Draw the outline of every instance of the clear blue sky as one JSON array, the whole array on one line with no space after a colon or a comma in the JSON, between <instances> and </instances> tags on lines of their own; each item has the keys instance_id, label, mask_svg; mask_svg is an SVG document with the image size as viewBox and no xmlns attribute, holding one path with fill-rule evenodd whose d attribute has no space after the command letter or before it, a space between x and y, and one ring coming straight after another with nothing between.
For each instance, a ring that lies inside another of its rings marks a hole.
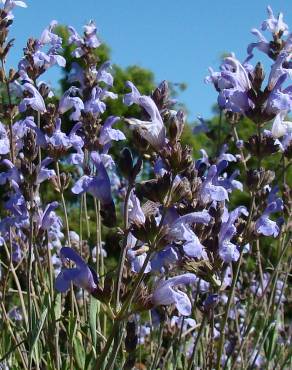
<instances>
[{"instance_id":1,"label":"clear blue sky","mask_svg":"<svg viewBox=\"0 0 292 370\"><path fill-rule=\"evenodd\" d=\"M9 62L16 66L28 37L39 37L42 31L53 18L60 23L74 26L78 31L82 32L82 25L91 19L95 20L101 37L110 47L112 51L112 62L124 66L136 64L152 70L155 74L157 83L165 79L174 82L186 82L188 86L187 90L180 95L179 100L186 104L191 120L200 115L207 118L211 116L211 106L216 100L216 94L210 85L204 84L204 78L207 74L207 67L218 68L220 55L224 52L233 51L241 61L246 57L246 45L254 39L249 30L254 27L259 28L262 20L266 19L266 7L269 3L276 14L281 10L284 14L284 19L292 30L292 0L272 0L268 2L261 0L226 0L222 1L216 0L148 0L142 1L136 0L80 0L27 0L28 9L15 8L15 22L12 28L12 36L16 38L15 47ZM44 77L55 85L59 75L59 69L55 68Z\"/></svg>"}]
</instances>

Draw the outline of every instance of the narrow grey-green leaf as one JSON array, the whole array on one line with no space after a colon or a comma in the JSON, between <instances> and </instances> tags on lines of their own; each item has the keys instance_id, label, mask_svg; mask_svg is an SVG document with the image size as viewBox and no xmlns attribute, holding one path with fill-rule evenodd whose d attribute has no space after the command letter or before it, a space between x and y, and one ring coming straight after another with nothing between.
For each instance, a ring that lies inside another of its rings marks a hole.
<instances>
[{"instance_id":1,"label":"narrow grey-green leaf","mask_svg":"<svg viewBox=\"0 0 292 370\"><path fill-rule=\"evenodd\" d=\"M96 346L97 336L96 329L97 331L97 318L98 302L95 298L91 296L90 300L89 313L89 317L90 329L92 338L92 342L95 349Z\"/></svg>"}]
</instances>

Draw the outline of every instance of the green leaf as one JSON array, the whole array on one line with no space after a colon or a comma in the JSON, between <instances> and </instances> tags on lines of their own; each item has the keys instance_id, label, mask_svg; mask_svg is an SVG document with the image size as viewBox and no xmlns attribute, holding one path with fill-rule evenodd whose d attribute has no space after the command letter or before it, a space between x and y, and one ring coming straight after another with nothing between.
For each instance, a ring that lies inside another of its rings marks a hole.
<instances>
[{"instance_id":1,"label":"green leaf","mask_svg":"<svg viewBox=\"0 0 292 370\"><path fill-rule=\"evenodd\" d=\"M89 313L89 317L90 329L92 338L92 342L95 349L96 346L97 338L97 313L99 302L95 298L91 296L90 300Z\"/></svg>"},{"instance_id":2,"label":"green leaf","mask_svg":"<svg viewBox=\"0 0 292 370\"><path fill-rule=\"evenodd\" d=\"M69 338L69 342L72 346L73 343L73 339L75 335L77 327L77 316L73 316L72 312L70 310L69 317L68 334Z\"/></svg>"},{"instance_id":3,"label":"green leaf","mask_svg":"<svg viewBox=\"0 0 292 370\"><path fill-rule=\"evenodd\" d=\"M55 299L54 310L55 320L58 321L61 317L62 308L61 304L62 296L61 294L57 294Z\"/></svg>"},{"instance_id":4,"label":"green leaf","mask_svg":"<svg viewBox=\"0 0 292 370\"><path fill-rule=\"evenodd\" d=\"M48 313L48 309L46 306L45 309L43 311L39 320L35 320L35 317L34 319L32 331L32 334L30 340L31 345L30 346L30 355L31 355L35 348L37 342L41 333L43 327Z\"/></svg>"},{"instance_id":5,"label":"green leaf","mask_svg":"<svg viewBox=\"0 0 292 370\"><path fill-rule=\"evenodd\" d=\"M80 370L83 370L85 365L85 352L84 347L79 335L75 335L73 339L74 355L77 365Z\"/></svg>"}]
</instances>

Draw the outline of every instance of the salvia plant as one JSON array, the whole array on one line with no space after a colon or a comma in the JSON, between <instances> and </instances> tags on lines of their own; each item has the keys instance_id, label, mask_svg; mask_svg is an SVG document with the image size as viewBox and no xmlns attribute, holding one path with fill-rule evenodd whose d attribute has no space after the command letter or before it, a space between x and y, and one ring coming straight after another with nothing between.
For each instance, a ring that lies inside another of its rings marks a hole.
<instances>
[{"instance_id":1,"label":"salvia plant","mask_svg":"<svg viewBox=\"0 0 292 370\"><path fill-rule=\"evenodd\" d=\"M244 369L287 369L292 367L290 278L291 196L288 177L291 155L292 124L288 117L292 107L292 37L281 13L276 17L270 7L260 30L252 29L255 40L247 48L247 58L241 63L233 53L224 58L218 72L212 70L206 79L218 92L219 119L216 133L220 144L211 156L211 148L202 149L200 158L193 158L192 151L181 139L186 123L185 112L176 109L167 82L163 82L147 97L129 80L124 87L124 95L116 94L110 62L101 63L97 53L101 44L93 20L85 25L83 34L68 26L68 42L74 62L67 78L67 90L57 97L42 75L55 64L64 69L66 62L56 20L52 21L38 39L29 38L17 69L6 70L6 59L14 44L9 36L15 6L26 8L25 1L3 0L0 15L0 70L1 92L0 154L1 216L0 225L1 287L0 306L0 365L1 369ZM135 106L137 114L120 117L109 114L109 101L120 98L126 107ZM264 66L255 62L254 53L268 56L271 66ZM248 122L252 125L253 135L239 137L240 128ZM108 251L108 234L114 235L114 253ZM209 130L204 120L196 130ZM222 139L224 126L229 132L227 141ZM79 223L71 220L77 209Z\"/></svg>"}]
</instances>

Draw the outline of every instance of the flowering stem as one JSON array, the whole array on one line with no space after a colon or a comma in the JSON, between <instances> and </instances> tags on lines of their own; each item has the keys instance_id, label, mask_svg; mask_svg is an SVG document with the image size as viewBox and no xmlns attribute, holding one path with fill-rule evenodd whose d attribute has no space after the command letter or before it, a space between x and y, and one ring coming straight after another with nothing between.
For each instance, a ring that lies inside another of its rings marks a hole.
<instances>
[{"instance_id":1,"label":"flowering stem","mask_svg":"<svg viewBox=\"0 0 292 370\"><path fill-rule=\"evenodd\" d=\"M97 198L93 197L95 211L96 229L96 271L99 277L100 275L101 277L101 282L102 288L104 285L104 272L102 268L101 270L101 263L100 259L102 259L101 242L101 232L100 211L100 202L95 199ZM100 303L98 300L97 307L97 325L98 331L101 331L100 316ZM106 335L106 316L104 313L104 326L102 332L103 335ZM82 210L82 205L81 208Z\"/></svg>"},{"instance_id":2,"label":"flowering stem","mask_svg":"<svg viewBox=\"0 0 292 370\"><path fill-rule=\"evenodd\" d=\"M253 326L254 321L257 313L258 313L260 308L264 301L264 297L270 285L273 280L276 281L276 276L278 272L279 268L279 267L286 252L291 242L291 238L290 240L291 235L288 234L288 238L286 243L282 249L282 250L274 270L267 284L263 293L258 299L257 306L256 304L257 309L254 312L247 326L247 328L244 333L242 343L241 341L238 353L238 354L241 352L248 338L248 336ZM231 370L235 368L237 365L237 359L238 355L237 355L234 360ZM269 309L269 304L268 306L268 311Z\"/></svg>"},{"instance_id":3,"label":"flowering stem","mask_svg":"<svg viewBox=\"0 0 292 370\"><path fill-rule=\"evenodd\" d=\"M157 362L159 357L159 353L161 348L163 336L163 322L161 322L159 328L158 338L156 351L155 354L150 370L152 370L156 369Z\"/></svg>"},{"instance_id":4,"label":"flowering stem","mask_svg":"<svg viewBox=\"0 0 292 370\"><path fill-rule=\"evenodd\" d=\"M5 84L7 92L8 99L10 111L9 113L10 115L9 123L10 143L10 153L11 161L14 165L15 161L14 152L13 138L13 134L12 125L13 123L11 115L12 113L11 111L13 106L12 103L11 95L9 86L9 82L6 75L5 67L5 63L3 59L1 59L2 71L3 69Z\"/></svg>"},{"instance_id":5,"label":"flowering stem","mask_svg":"<svg viewBox=\"0 0 292 370\"><path fill-rule=\"evenodd\" d=\"M23 294L19 280L12 262L11 262L9 267L11 270L15 283L17 288L18 294L20 300L21 308L23 313L24 319L27 329L28 331L28 316L24 300ZM5 251L9 260L11 259L11 256L7 246L6 242L3 243Z\"/></svg>"},{"instance_id":6,"label":"flowering stem","mask_svg":"<svg viewBox=\"0 0 292 370\"><path fill-rule=\"evenodd\" d=\"M233 277L232 283L230 291L228 298L227 307L225 311L224 316L221 322L221 326L220 328L221 332L218 349L217 354L217 363L216 370L220 370L221 364L221 359L223 352L225 336L225 329L227 322L232 302L239 273L241 263L243 254L243 248L241 248L241 250L239 258L237 262Z\"/></svg>"},{"instance_id":7,"label":"flowering stem","mask_svg":"<svg viewBox=\"0 0 292 370\"><path fill-rule=\"evenodd\" d=\"M243 150L240 146L240 152L241 158L245 171L247 171L248 170L246 162L247 160L244 155ZM236 141L239 141L239 137L235 126L236 125L232 124L232 128L234 137Z\"/></svg>"},{"instance_id":8,"label":"flowering stem","mask_svg":"<svg viewBox=\"0 0 292 370\"><path fill-rule=\"evenodd\" d=\"M123 248L121 252L119 260L117 276L116 285L116 299L115 304L116 310L118 310L120 302L120 291L122 278L123 268L125 262L127 249L127 239L128 219L128 215L129 211L128 207L130 195L133 187L133 184L130 182L128 186L124 204L123 214L124 222L124 230L125 234L124 239Z\"/></svg>"},{"instance_id":9,"label":"flowering stem","mask_svg":"<svg viewBox=\"0 0 292 370\"><path fill-rule=\"evenodd\" d=\"M60 192L62 205L64 213L65 223L66 227L67 239L69 247L71 245L70 238L70 233L68 217L67 211L66 204L62 187L61 182L59 164L57 160L55 163L55 164L58 181L59 188Z\"/></svg>"},{"instance_id":10,"label":"flowering stem","mask_svg":"<svg viewBox=\"0 0 292 370\"><path fill-rule=\"evenodd\" d=\"M119 330L116 331L116 336L112 350L111 355L109 359L105 368L105 370L111 370L116 358L119 351L120 347L122 343L124 327L124 322L120 322Z\"/></svg>"},{"instance_id":11,"label":"flowering stem","mask_svg":"<svg viewBox=\"0 0 292 370\"><path fill-rule=\"evenodd\" d=\"M33 190L31 185L30 190L30 220L29 241L28 262L27 281L27 285L28 293L27 298L28 310L29 336L28 334L29 342L29 347L31 347L31 343L32 327L33 324L32 319L32 303L31 299L32 285L31 287L32 281L32 262L33 240ZM33 368L32 367L32 348L29 348L29 369Z\"/></svg>"},{"instance_id":12,"label":"flowering stem","mask_svg":"<svg viewBox=\"0 0 292 370\"><path fill-rule=\"evenodd\" d=\"M219 154L221 142L221 138L222 122L222 118L223 114L222 109L220 109L219 120L218 129L217 146L217 154Z\"/></svg>"},{"instance_id":13,"label":"flowering stem","mask_svg":"<svg viewBox=\"0 0 292 370\"><path fill-rule=\"evenodd\" d=\"M148 263L150 261L152 254L153 253L149 252L146 257L142 267L136 279L133 287L127 299L124 303L114 323L112 328L111 333L101 354L97 361L96 368L97 370L101 369L115 336L117 331L119 330L119 322L124 319L124 315L126 314L129 307L133 299L136 294L139 287L144 277L144 273Z\"/></svg>"},{"instance_id":14,"label":"flowering stem","mask_svg":"<svg viewBox=\"0 0 292 370\"><path fill-rule=\"evenodd\" d=\"M199 342L201 336L203 332L205 325L207 321L207 313L204 313L204 314L199 330L198 334L197 334L195 342L193 347L192 354L190 358L187 370L192 370L194 367L194 362L196 351L197 346Z\"/></svg>"},{"instance_id":15,"label":"flowering stem","mask_svg":"<svg viewBox=\"0 0 292 370\"><path fill-rule=\"evenodd\" d=\"M183 315L181 324L180 329L179 336L178 341L177 341L175 350L173 351L174 355L174 362L175 360L173 370L176 370L177 366L178 358L177 349L181 348L180 347L182 337L183 327L184 327L185 315L184 317Z\"/></svg>"},{"instance_id":16,"label":"flowering stem","mask_svg":"<svg viewBox=\"0 0 292 370\"><path fill-rule=\"evenodd\" d=\"M15 349L17 349L23 365L24 369L28 369L27 364L27 357L26 357L24 348L21 348L25 342L25 340L19 341L14 334L14 332L12 328L11 327L10 321L8 316L4 305L2 301L1 303L1 307L3 314L4 322L5 322L7 326L11 336L15 344L15 346L7 353L0 359L0 364L2 364L5 359L9 355L14 352Z\"/></svg>"}]
</instances>

